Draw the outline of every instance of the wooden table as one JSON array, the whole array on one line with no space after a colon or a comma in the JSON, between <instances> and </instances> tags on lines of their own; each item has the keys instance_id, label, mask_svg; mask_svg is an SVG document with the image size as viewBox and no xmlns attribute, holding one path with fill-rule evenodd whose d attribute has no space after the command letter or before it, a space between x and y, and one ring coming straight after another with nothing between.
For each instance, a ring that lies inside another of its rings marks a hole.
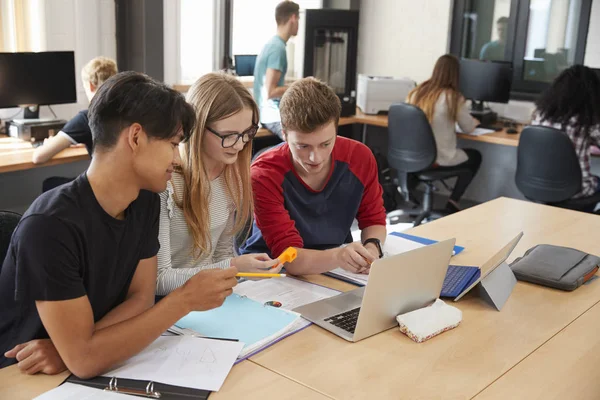
<instances>
[{"instance_id":1,"label":"wooden table","mask_svg":"<svg viewBox=\"0 0 600 400\"><path fill-rule=\"evenodd\" d=\"M477 136L459 133L458 137L462 139L475 141L493 144L497 144L517 147L519 141L521 127L518 128L519 133L515 134L510 134L506 132L508 128L504 128L500 131L488 134ZM388 115L370 115L363 113L358 107L354 116L340 119L340 125L354 123L363 124L363 142L365 141L366 131L366 127L370 125L388 128Z\"/></svg>"},{"instance_id":2,"label":"wooden table","mask_svg":"<svg viewBox=\"0 0 600 400\"><path fill-rule=\"evenodd\" d=\"M368 126L376 126L386 128L388 127L388 115L369 115L364 113L357 107L355 115L340 118L339 125L340 126L355 124L363 124L362 142L365 143ZM521 127L517 127L519 133L515 134L511 134L507 133L508 127L493 133L477 136L459 133L458 137L462 139L494 144L506 145L507 146L517 147L519 140ZM272 135L272 133L261 127L257 136L261 137Z\"/></svg>"},{"instance_id":3,"label":"wooden table","mask_svg":"<svg viewBox=\"0 0 600 400\"><path fill-rule=\"evenodd\" d=\"M422 344L412 342L395 328L357 343L350 343L320 328L312 326L278 343L235 367L215 398L360 398L455 399L572 398L597 399L599 390L600 339L597 332L600 327L600 278L571 293L519 282L500 313L473 293L454 304L463 311L463 321L458 328ZM597 233L600 229L600 217L512 199L500 198L413 229L411 233L439 240L453 237L467 249L452 259L453 264L480 265L521 231L525 234L508 261L519 256L536 244L544 243L575 247L587 252L597 253ZM22 399L34 396L59 384L64 377L24 376L12 367L0 371L0 398ZM351 290L352 285L320 275L305 278L310 281L341 290Z\"/></svg>"},{"instance_id":4,"label":"wooden table","mask_svg":"<svg viewBox=\"0 0 600 400\"><path fill-rule=\"evenodd\" d=\"M85 147L71 147L62 151L47 162L42 164L33 164L32 159L34 149L30 143L14 138L0 135L0 173L31 169L32 168L43 167L90 159L88 153Z\"/></svg>"},{"instance_id":5,"label":"wooden table","mask_svg":"<svg viewBox=\"0 0 600 400\"><path fill-rule=\"evenodd\" d=\"M233 367L220 391L210 395L210 400L227 399L255 399L259 400L274 399L312 399L319 400L328 399L324 395L304 386L270 371L249 361L245 361ZM57 386L64 381L69 374L65 372L56 376L49 376L40 374L32 376L22 374L16 366L0 369L0 399L21 400L29 400Z\"/></svg>"},{"instance_id":6,"label":"wooden table","mask_svg":"<svg viewBox=\"0 0 600 400\"><path fill-rule=\"evenodd\" d=\"M395 328L357 343L350 343L314 325L251 358L256 363L334 398L468 399L478 394L542 346L575 320L600 301L600 280L572 292L565 292L519 282L500 313L473 293L454 304L463 311L463 321L458 328L422 344L415 344ZM525 234L510 259L521 255L539 242L575 247L588 252L597 252L597 236L591 233L600 231L600 217L506 198L501 198L413 229L411 233L439 240L452 237L467 250L452 259L452 264L480 265L523 230ZM345 291L352 286L320 276L308 279ZM538 385L548 384L540 378ZM534 370L543 367L535 363Z\"/></svg>"},{"instance_id":7,"label":"wooden table","mask_svg":"<svg viewBox=\"0 0 600 400\"><path fill-rule=\"evenodd\" d=\"M600 304L597 304L573 322L557 335L495 382L474 399L476 400L507 399L579 399L597 400L600 396L600 338Z\"/></svg>"}]
</instances>

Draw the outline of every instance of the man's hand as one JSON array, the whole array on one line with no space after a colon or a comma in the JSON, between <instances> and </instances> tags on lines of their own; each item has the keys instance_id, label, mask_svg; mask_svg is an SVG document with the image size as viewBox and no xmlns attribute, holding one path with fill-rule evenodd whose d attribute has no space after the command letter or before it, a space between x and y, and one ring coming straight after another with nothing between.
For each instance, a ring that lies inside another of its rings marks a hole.
<instances>
[{"instance_id":1,"label":"man's hand","mask_svg":"<svg viewBox=\"0 0 600 400\"><path fill-rule=\"evenodd\" d=\"M355 273L367 273L372 262L373 262L378 258L368 250L359 242L353 242L344 247L339 248L337 252L337 265L343 269Z\"/></svg>"},{"instance_id":2,"label":"man's hand","mask_svg":"<svg viewBox=\"0 0 600 400\"><path fill-rule=\"evenodd\" d=\"M183 299L188 310L193 311L204 311L216 308L222 305L226 297L232 294L232 289L237 283L236 275L238 271L234 266L224 270L216 269L203 270L199 272L186 282L181 288Z\"/></svg>"},{"instance_id":3,"label":"man's hand","mask_svg":"<svg viewBox=\"0 0 600 400\"><path fill-rule=\"evenodd\" d=\"M21 371L29 375L35 374L39 372L50 375L54 375L66 370L67 368L50 339L39 339L30 341L16 346L11 350L5 353L5 357L10 358L16 358L18 362L18 366Z\"/></svg>"}]
</instances>

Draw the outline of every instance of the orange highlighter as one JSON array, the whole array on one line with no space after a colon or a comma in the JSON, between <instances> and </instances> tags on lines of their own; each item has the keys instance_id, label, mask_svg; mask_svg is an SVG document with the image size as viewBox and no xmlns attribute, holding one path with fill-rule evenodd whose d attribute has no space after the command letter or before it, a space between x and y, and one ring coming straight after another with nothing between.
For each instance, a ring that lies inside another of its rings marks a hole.
<instances>
[{"instance_id":1,"label":"orange highlighter","mask_svg":"<svg viewBox=\"0 0 600 400\"><path fill-rule=\"evenodd\" d=\"M292 247L288 247L285 251L283 251L277 259L278 259L280 264L279 263L276 267L280 265L281 264L290 263L294 261L296 259L297 255L297 249Z\"/></svg>"}]
</instances>

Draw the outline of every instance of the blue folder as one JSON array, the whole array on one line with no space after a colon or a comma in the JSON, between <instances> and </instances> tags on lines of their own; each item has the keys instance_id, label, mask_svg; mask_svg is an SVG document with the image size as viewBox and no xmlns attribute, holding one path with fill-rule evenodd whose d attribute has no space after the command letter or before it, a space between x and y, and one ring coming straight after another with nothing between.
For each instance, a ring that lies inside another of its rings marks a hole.
<instances>
[{"instance_id":1,"label":"blue folder","mask_svg":"<svg viewBox=\"0 0 600 400\"><path fill-rule=\"evenodd\" d=\"M222 306L208 311L190 313L174 324L179 328L190 329L203 336L227 339L237 339L245 344L245 348L272 336L279 332L298 319L298 314L282 309L262 304L254 300L233 294L226 298Z\"/></svg>"},{"instance_id":2,"label":"blue folder","mask_svg":"<svg viewBox=\"0 0 600 400\"><path fill-rule=\"evenodd\" d=\"M437 243L438 241L430 239L412 235L400 232L392 232L389 234L393 235L409 240L426 245ZM462 252L465 248L461 246L454 246L453 256L454 255L456 255Z\"/></svg>"}]
</instances>

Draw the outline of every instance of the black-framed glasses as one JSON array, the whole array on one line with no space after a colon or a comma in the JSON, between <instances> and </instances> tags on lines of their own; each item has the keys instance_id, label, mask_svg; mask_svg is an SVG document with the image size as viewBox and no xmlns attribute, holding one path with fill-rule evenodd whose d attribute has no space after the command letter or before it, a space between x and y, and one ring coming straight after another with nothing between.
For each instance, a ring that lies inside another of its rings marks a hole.
<instances>
[{"instance_id":1,"label":"black-framed glasses","mask_svg":"<svg viewBox=\"0 0 600 400\"><path fill-rule=\"evenodd\" d=\"M221 139L223 148L229 148L234 147L241 137L243 143L245 144L251 141L255 136L257 132L259 127L257 124L253 124L251 127L240 133L236 133L228 134L224 135L216 131L209 127L206 127L206 129Z\"/></svg>"}]
</instances>

